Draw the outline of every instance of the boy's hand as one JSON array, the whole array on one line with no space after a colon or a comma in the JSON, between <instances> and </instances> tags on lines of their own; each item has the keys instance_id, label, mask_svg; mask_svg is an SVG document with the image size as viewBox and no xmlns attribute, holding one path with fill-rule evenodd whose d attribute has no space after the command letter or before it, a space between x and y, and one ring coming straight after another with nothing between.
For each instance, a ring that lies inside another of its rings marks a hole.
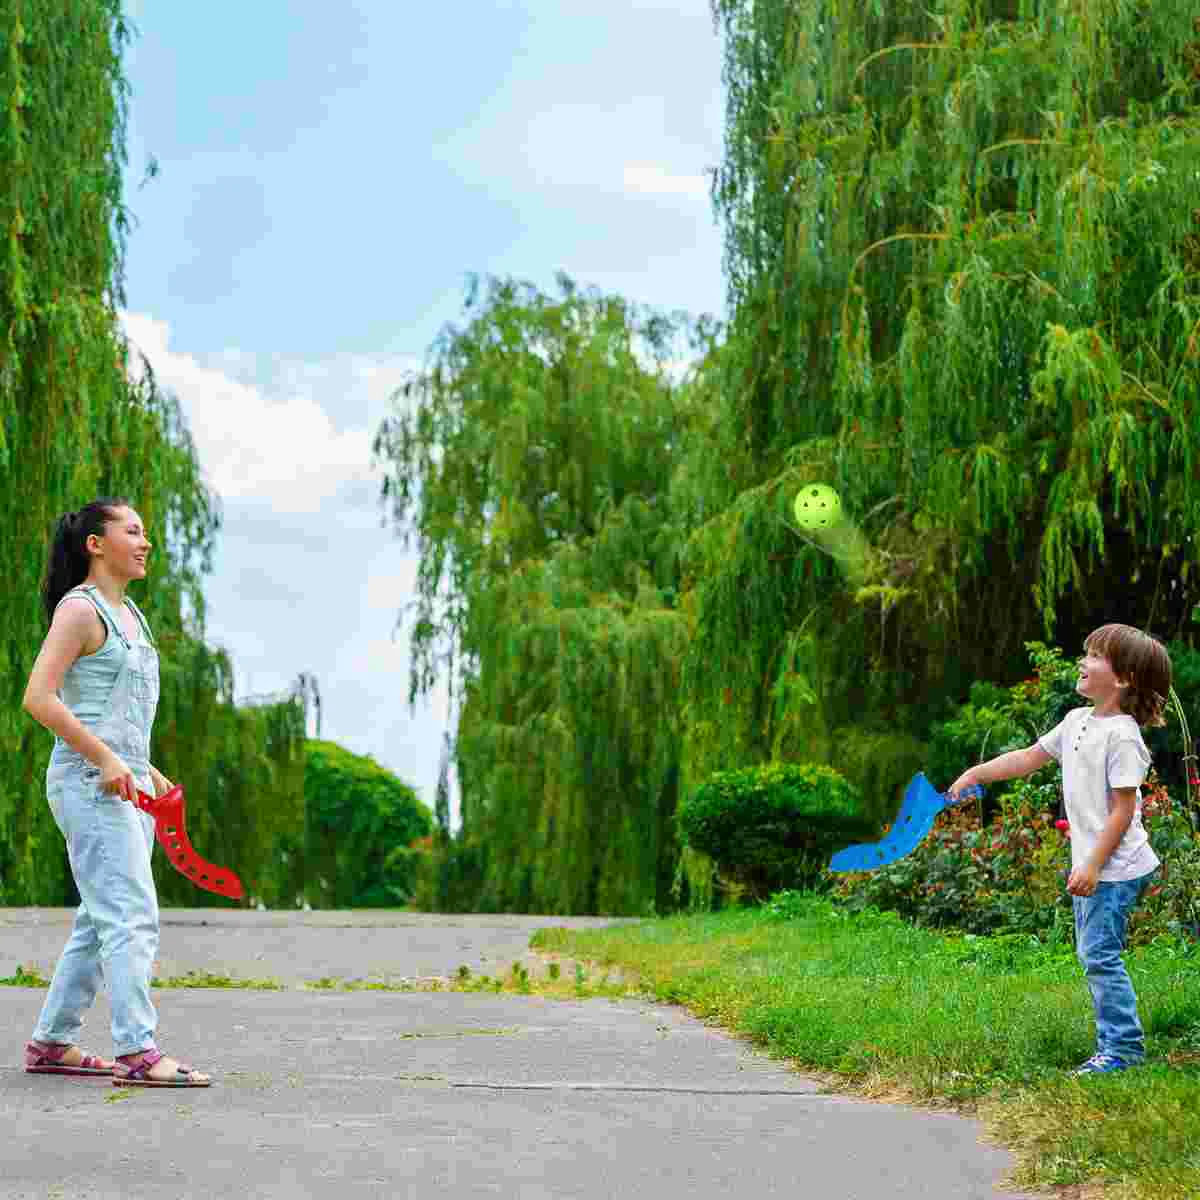
<instances>
[{"instance_id":1,"label":"boy's hand","mask_svg":"<svg viewBox=\"0 0 1200 1200\"><path fill-rule=\"evenodd\" d=\"M952 797L955 801L959 800L962 790L971 786L983 786L975 773L975 769L971 768L962 774L947 790L947 794Z\"/></svg>"},{"instance_id":2,"label":"boy's hand","mask_svg":"<svg viewBox=\"0 0 1200 1200\"><path fill-rule=\"evenodd\" d=\"M1072 870L1069 876L1067 884L1068 894L1087 897L1094 894L1098 885L1099 875L1099 870L1089 864Z\"/></svg>"}]
</instances>

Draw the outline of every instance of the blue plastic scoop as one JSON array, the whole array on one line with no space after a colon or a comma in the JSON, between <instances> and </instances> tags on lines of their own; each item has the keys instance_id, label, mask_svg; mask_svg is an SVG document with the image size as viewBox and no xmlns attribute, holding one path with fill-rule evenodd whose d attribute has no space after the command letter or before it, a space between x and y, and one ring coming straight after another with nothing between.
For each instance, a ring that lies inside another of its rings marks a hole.
<instances>
[{"instance_id":1,"label":"blue plastic scoop","mask_svg":"<svg viewBox=\"0 0 1200 1200\"><path fill-rule=\"evenodd\" d=\"M980 785L965 786L956 799L935 790L923 773L917 773L907 787L903 803L888 834L879 842L853 845L833 854L828 869L835 872L868 871L897 861L908 855L927 836L938 813L957 802L982 795L984 790Z\"/></svg>"}]
</instances>

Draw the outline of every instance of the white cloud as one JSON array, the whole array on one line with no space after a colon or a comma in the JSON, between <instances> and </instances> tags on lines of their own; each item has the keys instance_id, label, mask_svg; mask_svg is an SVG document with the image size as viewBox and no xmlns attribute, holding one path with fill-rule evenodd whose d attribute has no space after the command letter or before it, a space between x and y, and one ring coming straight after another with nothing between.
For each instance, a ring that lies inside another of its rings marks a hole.
<instances>
[{"instance_id":1,"label":"white cloud","mask_svg":"<svg viewBox=\"0 0 1200 1200\"><path fill-rule=\"evenodd\" d=\"M370 467L370 441L391 395L413 363L412 358L341 354L314 361L228 349L202 358L173 347L170 325L147 314L129 313L122 317L130 340L147 356L162 386L178 395L207 480L221 497L224 517L211 577L206 581L207 636L231 654L238 698L287 688L302 670L316 677L322 698L322 736L374 758L405 780L432 806L448 704L444 685L410 711L408 705L409 659L407 629L397 630L397 620L415 585L416 561L382 524L379 475Z\"/></svg>"},{"instance_id":2,"label":"white cloud","mask_svg":"<svg viewBox=\"0 0 1200 1200\"><path fill-rule=\"evenodd\" d=\"M416 581L416 559L406 557L403 561L401 570L394 573L374 572L365 580L364 597L370 607L398 611L415 589Z\"/></svg>"},{"instance_id":3,"label":"white cloud","mask_svg":"<svg viewBox=\"0 0 1200 1200\"><path fill-rule=\"evenodd\" d=\"M122 320L129 339L149 360L161 386L179 396L210 486L226 500L270 495L274 503L291 512L314 513L348 483L373 483L370 464L371 425L339 429L317 395L337 395L337 386L349 380L372 391L377 422L387 394L398 385L406 366L394 363L388 369L373 361L356 361L348 356L326 363L285 362L273 364L286 390L270 393L249 380L261 369L254 355L225 350L209 365L172 347L169 325L146 314L125 313Z\"/></svg>"},{"instance_id":4,"label":"white cloud","mask_svg":"<svg viewBox=\"0 0 1200 1200\"><path fill-rule=\"evenodd\" d=\"M710 190L710 177L703 174L684 174L672 173L660 165L648 164L628 164L624 166L623 179L626 190L650 195L687 195L708 198Z\"/></svg>"}]
</instances>

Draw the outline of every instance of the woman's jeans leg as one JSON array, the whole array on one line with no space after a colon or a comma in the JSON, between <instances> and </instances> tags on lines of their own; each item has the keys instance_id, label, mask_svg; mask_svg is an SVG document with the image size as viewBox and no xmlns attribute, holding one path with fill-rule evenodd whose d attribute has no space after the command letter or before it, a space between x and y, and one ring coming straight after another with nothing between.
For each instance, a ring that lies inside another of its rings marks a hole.
<instances>
[{"instance_id":1,"label":"woman's jeans leg","mask_svg":"<svg viewBox=\"0 0 1200 1200\"><path fill-rule=\"evenodd\" d=\"M1073 896L1077 956L1084 969L1095 1010L1097 1053L1110 1056L1125 1063L1138 1063L1144 1058L1144 1035L1137 1011L1136 998L1128 972L1121 956L1125 943L1128 917L1153 876L1152 872L1138 879L1099 883L1095 893L1090 897Z\"/></svg>"},{"instance_id":2,"label":"woman's jeans leg","mask_svg":"<svg viewBox=\"0 0 1200 1200\"><path fill-rule=\"evenodd\" d=\"M159 917L156 893L150 867L154 822L129 802L112 798L87 782L70 780L51 790L51 808L66 838L72 871L82 901L71 936L57 966L34 1036L39 1041L74 1042L85 1011L94 999L102 971L107 981L112 1011L112 1035L115 1055L125 1055L153 1047L157 1018L150 996L151 973L158 946Z\"/></svg>"},{"instance_id":3,"label":"woman's jeans leg","mask_svg":"<svg viewBox=\"0 0 1200 1200\"><path fill-rule=\"evenodd\" d=\"M89 1009L102 982L102 974L99 955L99 939L85 905L81 903L76 912L73 929L56 967L33 1037L35 1041L69 1044L77 1043L82 1023L82 1014Z\"/></svg>"}]
</instances>

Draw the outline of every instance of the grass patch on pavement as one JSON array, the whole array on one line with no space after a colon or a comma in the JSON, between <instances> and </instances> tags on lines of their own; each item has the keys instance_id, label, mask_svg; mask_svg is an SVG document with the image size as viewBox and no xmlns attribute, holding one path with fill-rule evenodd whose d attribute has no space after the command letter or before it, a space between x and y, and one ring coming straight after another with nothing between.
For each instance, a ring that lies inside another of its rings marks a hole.
<instances>
[{"instance_id":1,"label":"grass patch on pavement","mask_svg":"<svg viewBox=\"0 0 1200 1200\"><path fill-rule=\"evenodd\" d=\"M35 966L27 969L18 964L13 975L0 978L0 986L25 987L35 987L44 988L49 986L50 980L42 977Z\"/></svg>"},{"instance_id":2,"label":"grass patch on pavement","mask_svg":"<svg viewBox=\"0 0 1200 1200\"><path fill-rule=\"evenodd\" d=\"M549 962L544 975L533 975L521 962L514 962L510 970L492 975L474 973L463 964L452 977L437 976L387 981L326 977L303 984L303 990L346 992L442 992L532 995L552 999L621 998L642 994L618 974L616 979L608 969L597 978L592 976L583 964L574 963L570 974L564 975L558 962Z\"/></svg>"},{"instance_id":3,"label":"grass patch on pavement","mask_svg":"<svg viewBox=\"0 0 1200 1200\"><path fill-rule=\"evenodd\" d=\"M1076 1079L1068 1073L1094 1051L1090 997L1071 948L1020 935L985 938L947 936L914 928L889 913L846 914L821 898L792 896L785 906L662 919L599 930L548 929L534 934L533 947L636 973L643 991L748 1037L771 1053L861 1094L957 1107L977 1114L1018 1156L1017 1187L1091 1184L1108 1200L1191 1200L1200 1194L1200 955L1193 944L1164 939L1127 956L1147 1034L1148 1065L1116 1075Z\"/></svg>"},{"instance_id":4,"label":"grass patch on pavement","mask_svg":"<svg viewBox=\"0 0 1200 1200\"><path fill-rule=\"evenodd\" d=\"M572 963L570 973L564 974L559 963L550 961L543 975L532 974L521 962L514 962L510 970L491 975L474 973L465 964L451 977L435 976L385 981L327 976L297 985L289 985L275 978L243 978L207 971L198 971L166 977L152 977L150 986L155 989L223 989L273 991L297 990L344 993L359 992L442 992L532 995L554 999L621 998L641 994L618 974L608 971L594 977L583 964ZM0 986L47 988L50 982L34 968L26 969L19 965L12 976L0 979Z\"/></svg>"},{"instance_id":5,"label":"grass patch on pavement","mask_svg":"<svg viewBox=\"0 0 1200 1200\"><path fill-rule=\"evenodd\" d=\"M281 991L286 989L284 984L274 978L242 979L223 974L206 971L196 971L164 978L156 977L151 978L151 987L162 989L222 989L226 988L235 989Z\"/></svg>"},{"instance_id":6,"label":"grass patch on pavement","mask_svg":"<svg viewBox=\"0 0 1200 1200\"><path fill-rule=\"evenodd\" d=\"M169 977L153 976L149 984L156 989L201 989L224 988L255 990L285 990L285 984L273 978L244 979L206 971L197 971ZM0 978L0 986L43 988L49 987L50 981L39 973L36 967L28 969L18 966L13 976Z\"/></svg>"}]
</instances>

